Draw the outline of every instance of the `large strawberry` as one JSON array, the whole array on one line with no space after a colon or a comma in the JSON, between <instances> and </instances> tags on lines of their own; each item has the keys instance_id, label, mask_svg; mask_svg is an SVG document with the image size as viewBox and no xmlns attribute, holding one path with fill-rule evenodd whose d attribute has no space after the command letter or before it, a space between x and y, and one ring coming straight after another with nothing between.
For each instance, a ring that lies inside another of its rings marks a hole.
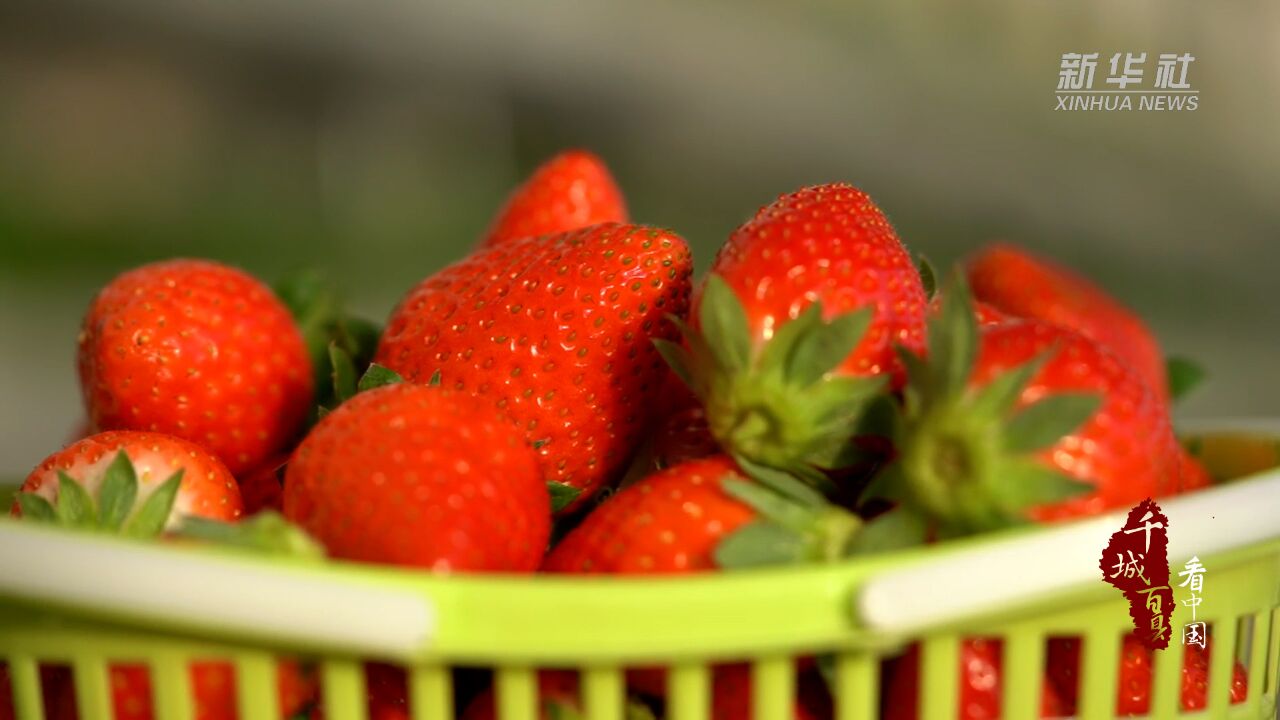
<instances>
[{"instance_id":1,"label":"large strawberry","mask_svg":"<svg viewBox=\"0 0 1280 720\"><path fill-rule=\"evenodd\" d=\"M663 574L709 571L720 567L802 560L828 560L842 557L859 524L856 518L824 503L818 495L800 483L775 489L746 478L731 460L723 455L684 462L650 476L611 496L593 511L551 551L543 566L544 571L574 573Z\"/></svg>"},{"instance_id":2,"label":"large strawberry","mask_svg":"<svg viewBox=\"0 0 1280 720\"><path fill-rule=\"evenodd\" d=\"M991 245L967 261L967 273L975 298L1014 316L1043 320L1068 327L1108 347L1137 371L1159 399L1167 399L1167 383L1164 357L1155 335L1138 316L1088 279L1050 260L1036 256L1023 249L1005 245Z\"/></svg>"},{"instance_id":3,"label":"large strawberry","mask_svg":"<svg viewBox=\"0 0 1280 720\"><path fill-rule=\"evenodd\" d=\"M514 191L494 220L482 244L491 246L524 237L565 232L605 222L627 222L627 212L622 195L602 160L593 154L582 150L570 150L557 155L540 166L528 180Z\"/></svg>"},{"instance_id":4,"label":"large strawberry","mask_svg":"<svg viewBox=\"0 0 1280 720\"><path fill-rule=\"evenodd\" d=\"M684 314L690 289L691 256L684 240L669 232L644 226L603 224L564 234L519 239L480 251L430 277L414 288L392 313L375 360L415 383L439 382L443 386L483 398L515 420L525 438L537 448L544 478L589 495L620 473L651 421L650 398L667 372L650 339L674 336L665 314Z\"/></svg>"},{"instance_id":5,"label":"large strawberry","mask_svg":"<svg viewBox=\"0 0 1280 720\"><path fill-rule=\"evenodd\" d=\"M1130 633L1125 636L1122 644L1117 683L1116 715L1122 717L1145 715L1149 712L1154 671L1152 650L1144 646L1136 634ZM1047 662L1051 679L1065 700L1067 708L1063 715L1074 715L1078 701L1080 666L1080 641L1076 638L1053 638L1049 644ZM1180 690L1180 706L1183 711L1202 710L1207 706L1207 686L1211 646L1184 645ZM1248 693L1247 673L1237 661L1233 666L1229 697L1232 704L1244 702ZM1176 655L1169 655L1169 659L1176 659Z\"/></svg>"},{"instance_id":6,"label":"large strawberry","mask_svg":"<svg viewBox=\"0 0 1280 720\"><path fill-rule=\"evenodd\" d=\"M240 270L203 260L172 260L139 267L115 278L96 296L85 317L79 339L78 365L82 391L92 423L99 429L162 432L196 442L217 454L233 472L241 472L261 462L288 442L305 418L312 400L312 369L304 341L287 308L262 283Z\"/></svg>"},{"instance_id":7,"label":"large strawberry","mask_svg":"<svg viewBox=\"0 0 1280 720\"><path fill-rule=\"evenodd\" d=\"M485 400L463 393L424 385L394 384L360 393L324 417L298 447L286 470L284 514L325 545L332 556L362 561L426 567L442 571L526 571L535 569L543 556L550 529L549 496L539 474L534 453L524 442L522 435Z\"/></svg>"},{"instance_id":8,"label":"large strawberry","mask_svg":"<svg viewBox=\"0 0 1280 720\"><path fill-rule=\"evenodd\" d=\"M687 348L663 345L668 360L703 401L711 433L742 466L757 475L762 467L815 477L811 468L836 466L865 400L879 390L885 377L900 380L901 368L894 351L895 344L922 351L927 300L919 271L886 218L866 194L849 185L814 186L779 198L734 232L713 261L710 275L694 296L693 328L686 333Z\"/></svg>"},{"instance_id":9,"label":"large strawberry","mask_svg":"<svg viewBox=\"0 0 1280 720\"><path fill-rule=\"evenodd\" d=\"M242 499L234 479L219 459L195 443L159 433L121 431L100 433L71 444L46 458L28 475L14 503L12 514L73 526L123 532L133 535L151 536L180 525L182 516L193 516L225 521L237 520L242 514Z\"/></svg>"},{"instance_id":10,"label":"large strawberry","mask_svg":"<svg viewBox=\"0 0 1280 720\"><path fill-rule=\"evenodd\" d=\"M1178 460L1166 409L1141 378L1107 348L1067 328L1029 319L978 328L963 278L958 274L938 317L930 321L930 355L927 361L904 351L910 378L894 434L900 460L878 478L873 491L904 504L899 517L918 515L944 535L978 532L1033 520L1052 521L1130 507L1145 498L1164 495L1178 487Z\"/></svg>"},{"instance_id":11,"label":"large strawberry","mask_svg":"<svg viewBox=\"0 0 1280 720\"><path fill-rule=\"evenodd\" d=\"M967 638L961 642L958 673L959 691L956 720L997 720L1002 717L1002 641L982 638ZM884 701L884 720L914 720L918 718L921 697L920 670L921 657L918 645L912 645L903 658L896 663L890 676ZM1053 683L1046 679L1041 683L1039 718L1056 718L1069 716L1068 703Z\"/></svg>"}]
</instances>

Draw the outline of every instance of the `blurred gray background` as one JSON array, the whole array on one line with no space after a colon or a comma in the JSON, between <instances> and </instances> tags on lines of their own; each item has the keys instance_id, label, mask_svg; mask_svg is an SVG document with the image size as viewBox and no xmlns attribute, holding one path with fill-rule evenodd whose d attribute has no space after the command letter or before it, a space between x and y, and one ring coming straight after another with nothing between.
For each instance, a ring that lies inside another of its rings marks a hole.
<instances>
[{"instance_id":1,"label":"blurred gray background","mask_svg":"<svg viewBox=\"0 0 1280 720\"><path fill-rule=\"evenodd\" d=\"M103 0L12 0L0 5L0 475L19 476L64 441L80 417L73 348L80 316L95 290L123 268L171 255L206 256L234 263L270 279L299 266L317 265L339 278L356 309L380 321L407 287L468 249L510 189L540 160L566 146L586 146L607 158L638 220L673 227L691 240L704 268L725 234L771 197L805 184L846 179L873 194L909 244L944 265L996 237L1024 244L1082 269L1149 318L1169 351L1201 358L1213 376L1181 409L1187 415L1280 415L1280 311L1272 288L1280 251L1280 2L1045 2L1037 0L914 1L877 4L728 2L480 3ZM1112 52L1193 53L1188 79L1201 93L1197 112L1055 113L1059 57L1070 51L1102 52L1097 83Z\"/></svg>"}]
</instances>

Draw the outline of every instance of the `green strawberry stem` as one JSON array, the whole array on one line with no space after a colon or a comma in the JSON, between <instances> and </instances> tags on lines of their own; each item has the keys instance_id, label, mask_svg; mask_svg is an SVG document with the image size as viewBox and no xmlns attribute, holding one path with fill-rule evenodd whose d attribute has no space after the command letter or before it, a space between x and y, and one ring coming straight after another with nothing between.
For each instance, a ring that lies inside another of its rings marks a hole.
<instances>
[{"instance_id":1,"label":"green strawberry stem","mask_svg":"<svg viewBox=\"0 0 1280 720\"><path fill-rule=\"evenodd\" d=\"M820 486L824 481L821 470L833 468L856 431L862 408L884 388L884 379L836 375L835 370L856 347L872 321L870 307L824 320L821 302L814 302L797 318L780 326L772 338L763 344L752 343L746 312L737 296L722 278L712 274L707 281L698 309L699 331L672 317L684 336L688 348L665 340L654 340L661 354L704 404L711 435L752 475L757 466L782 471Z\"/></svg>"},{"instance_id":2,"label":"green strawberry stem","mask_svg":"<svg viewBox=\"0 0 1280 720\"><path fill-rule=\"evenodd\" d=\"M725 569L813 562L831 562L848 556L863 523L855 515L822 500L807 502L782 494L762 484L729 476L721 480L723 491L754 509L760 515L759 519L742 527L722 540L715 550L716 564Z\"/></svg>"},{"instance_id":3,"label":"green strawberry stem","mask_svg":"<svg viewBox=\"0 0 1280 720\"><path fill-rule=\"evenodd\" d=\"M95 499L78 480L60 470L56 502L52 503L34 492L19 492L16 498L24 519L78 529L118 534L138 538L151 538L162 534L169 520L180 489L184 470L179 469L153 490L141 504L137 504L138 482L135 467L126 453L121 449L106 468Z\"/></svg>"},{"instance_id":4,"label":"green strawberry stem","mask_svg":"<svg viewBox=\"0 0 1280 720\"><path fill-rule=\"evenodd\" d=\"M867 495L896 501L900 506L893 521L914 531L927 524L944 537L986 531L1028 522L1027 510L1036 505L1064 500L1088 491L1091 487L1063 475L1035 455L1076 429L1097 411L1102 399L1093 393L1057 392L1024 407L1018 405L1023 390L1049 358L1053 350L1000 375L981 388L969 388L980 341L974 306L962 274L954 273L939 313L929 324L930 356L927 361L903 350L900 354L909 374L902 407L893 420L892 438L898 450L898 460L872 482Z\"/></svg>"}]
</instances>

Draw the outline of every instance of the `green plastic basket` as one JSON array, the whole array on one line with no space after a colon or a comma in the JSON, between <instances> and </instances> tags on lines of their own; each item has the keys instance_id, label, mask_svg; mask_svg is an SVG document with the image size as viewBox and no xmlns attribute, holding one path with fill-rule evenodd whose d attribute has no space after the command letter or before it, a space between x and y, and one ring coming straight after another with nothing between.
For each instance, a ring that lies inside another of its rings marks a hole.
<instances>
[{"instance_id":1,"label":"green plastic basket","mask_svg":"<svg viewBox=\"0 0 1280 720\"><path fill-rule=\"evenodd\" d=\"M623 719L626 667L668 666L666 717L678 720L708 718L712 664L749 660L755 720L791 719L797 657L832 654L836 718L850 720L879 717L881 663L914 641L922 642L921 719L948 720L957 717L959 643L967 636L1004 638L1003 717L1037 718L1047 637L1082 636L1083 665L1078 718L1113 718L1120 639L1132 627L1124 598L1099 578L1098 559L1110 535L1124 524L1121 513L1057 527L1019 530L838 565L677 578L447 577L353 564L286 562L217 550L167 547L68 533L12 521L0 522L0 657L9 667L18 718L42 718L40 664L70 665L81 719L96 720L112 717L107 667L119 661L149 665L159 720L193 720L188 662L224 658L234 663L240 720L276 720L275 659L285 654L318 661L327 720L364 720L364 660L394 662L407 668L413 720L455 718L454 668L492 668L499 720L539 718L536 671L547 667L580 670L582 701L591 720ZM1169 518L1169 554L1173 574L1194 554L1207 568L1199 618L1215 627L1207 711L1187 717L1273 718L1280 633L1280 477L1276 423L1262 431L1234 428L1199 434L1191 443L1217 469L1229 467L1232 481L1214 489L1161 503ZM1151 717L1178 717L1181 651L1156 652ZM1229 680L1236 659L1248 668L1247 701L1230 705ZM1175 587L1174 639L1187 619L1180 602L1187 591Z\"/></svg>"}]
</instances>

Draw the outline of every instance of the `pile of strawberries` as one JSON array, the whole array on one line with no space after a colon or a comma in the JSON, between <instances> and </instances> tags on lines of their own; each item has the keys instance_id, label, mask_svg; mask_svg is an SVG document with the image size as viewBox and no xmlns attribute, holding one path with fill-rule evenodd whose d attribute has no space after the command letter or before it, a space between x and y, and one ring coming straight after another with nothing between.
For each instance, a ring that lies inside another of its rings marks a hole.
<instances>
[{"instance_id":1,"label":"pile of strawberries","mask_svg":"<svg viewBox=\"0 0 1280 720\"><path fill-rule=\"evenodd\" d=\"M802 562L828 562L1022 524L1061 522L1205 487L1212 480L1173 436L1165 361L1153 335L1136 316L1087 280L1011 246L985 248L939 283L866 194L844 183L809 187L781 196L732 233L698 284L687 242L670 230L629 223L623 198L601 161L582 151L552 158L516 191L472 252L409 290L382 328L343 314L333 294L309 276L273 290L240 270L204 260L174 260L138 267L112 280L91 303L78 339L79 376L92 432L51 455L29 475L12 509L15 516L142 537L176 534L217 521L301 529L333 558L442 572L687 573ZM963 644L961 717L999 716L999 643L974 639ZM1050 649L1045 716L1074 713L1079 644L1067 638ZM1125 647L1118 712L1146 713L1151 656L1135 643ZM743 665L718 668L712 695L716 718L745 718L751 691ZM914 652L888 666L886 718L914 717L917 673ZM370 705L378 719L404 716L404 684L372 666ZM815 662L803 661L796 718L822 718L831 712ZM1182 705L1203 708L1208 652L1187 650ZM627 675L641 714L659 706L666 676L652 668ZM577 703L574 679L550 672L542 677L544 699L571 718ZM198 719L227 718L235 705L196 677ZM282 664L286 716L304 705L298 668ZM150 718L146 691L117 701L117 717ZM492 697L482 695L463 716L492 717ZM1232 697L1244 697L1240 674Z\"/></svg>"}]
</instances>

